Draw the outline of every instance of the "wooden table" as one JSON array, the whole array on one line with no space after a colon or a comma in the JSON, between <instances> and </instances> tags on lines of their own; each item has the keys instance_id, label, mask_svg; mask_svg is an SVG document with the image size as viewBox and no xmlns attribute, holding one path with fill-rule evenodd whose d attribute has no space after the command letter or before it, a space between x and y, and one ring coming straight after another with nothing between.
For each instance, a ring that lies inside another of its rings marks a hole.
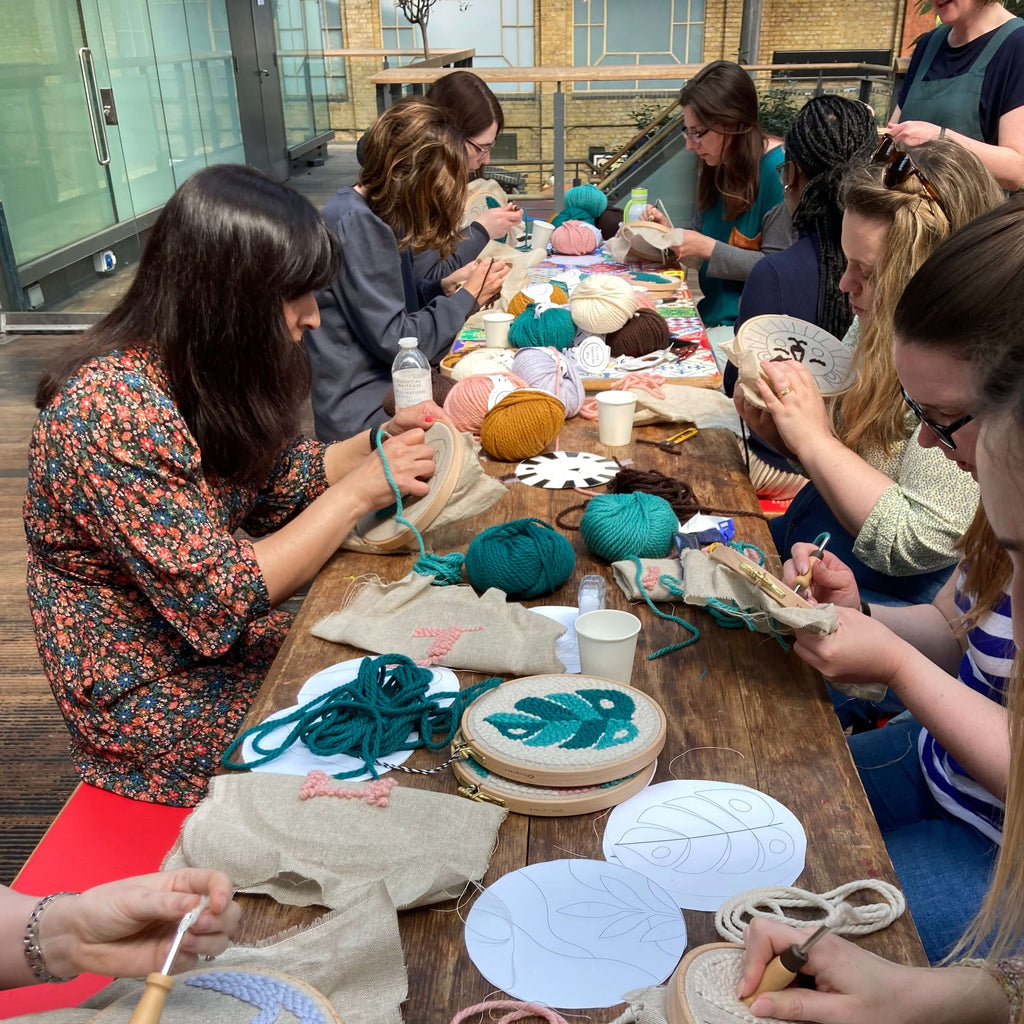
<instances>
[{"instance_id":1,"label":"wooden table","mask_svg":"<svg viewBox=\"0 0 1024 1024\"><path fill-rule=\"evenodd\" d=\"M656 617L643 605L629 607L606 565L596 563L575 533L569 533L578 561L570 581L542 603L573 605L581 577L599 571L608 581L608 606L632 610L643 622L632 684L659 699L668 716L668 736L655 779L704 778L742 783L764 791L787 805L804 825L808 840L806 867L797 884L820 893L851 880L869 877L897 880L820 677L770 637L741 630L724 630L699 610L681 605L681 614L702 629L699 643L652 662L645 655L681 638L681 627ZM492 989L465 955L460 916L427 908L400 913L401 934L409 971L409 995L404 1018L417 1024L446 1024L457 1009L482 1000ZM311 637L308 627L338 606L351 578L367 571L396 580L410 569L412 556L367 556L344 552L334 557L318 576L247 718L247 726L292 703L295 683L336 662L366 653ZM610 449L598 444L596 423L575 419L562 432L560 447L633 458L635 468L658 469L689 482L700 500L713 508L758 510L734 435L713 429L684 444L678 457L635 442L628 448ZM601 825L596 814L567 818L532 818L511 814L503 826L484 884L529 863L572 856L601 859ZM438 551L462 550L482 528L517 517L536 516L552 522L561 510L587 499L572 491L546 490L513 483L504 498L477 520L448 528L435 546ZM925 965L926 960L909 913L890 927L861 940L866 948L903 963ZM245 927L249 938L266 936L284 926L310 920L313 911L279 907L264 897L249 899ZM760 518L736 517L738 537L773 552L767 524ZM685 912L691 946L717 940L711 913ZM454 778L447 772L432 776L401 776L400 782L455 793ZM665 426L635 429L634 438L660 439L674 432ZM439 757L419 751L408 762L413 767L432 767ZM512 470L509 464L487 461L487 472L503 478ZM588 1018L595 1023L613 1020L619 1010L597 1010ZM483 677L460 671L462 685ZM462 904L463 917L472 899Z\"/></svg>"}]
</instances>

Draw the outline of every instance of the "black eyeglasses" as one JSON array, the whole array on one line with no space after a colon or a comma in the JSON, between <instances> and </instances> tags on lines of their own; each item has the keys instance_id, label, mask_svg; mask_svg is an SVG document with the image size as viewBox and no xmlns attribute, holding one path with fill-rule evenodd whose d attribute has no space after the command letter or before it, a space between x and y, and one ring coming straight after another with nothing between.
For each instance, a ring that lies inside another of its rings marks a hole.
<instances>
[{"instance_id":1,"label":"black eyeglasses","mask_svg":"<svg viewBox=\"0 0 1024 1024\"><path fill-rule=\"evenodd\" d=\"M790 160L786 160L777 165L776 169L779 180L783 186L788 188L793 184L793 180L795 176L795 164Z\"/></svg>"},{"instance_id":2,"label":"black eyeglasses","mask_svg":"<svg viewBox=\"0 0 1024 1024\"><path fill-rule=\"evenodd\" d=\"M470 139L466 139L467 144L474 148L480 155L489 155L492 151L496 141L482 145L477 143Z\"/></svg>"},{"instance_id":3,"label":"black eyeglasses","mask_svg":"<svg viewBox=\"0 0 1024 1024\"><path fill-rule=\"evenodd\" d=\"M912 176L916 176L927 194L934 201L945 211L941 196L925 175L917 166L910 155L898 149L895 140L888 134L883 136L881 141L872 158L872 163L886 165L882 181L886 188L893 189L904 183Z\"/></svg>"},{"instance_id":4,"label":"black eyeglasses","mask_svg":"<svg viewBox=\"0 0 1024 1024\"><path fill-rule=\"evenodd\" d=\"M709 128L699 129L692 129L684 127L681 130L682 134L688 139L694 142L698 142L713 129Z\"/></svg>"},{"instance_id":5,"label":"black eyeglasses","mask_svg":"<svg viewBox=\"0 0 1024 1024\"><path fill-rule=\"evenodd\" d=\"M929 429L944 446L952 451L956 451L957 447L953 438L954 434L974 419L973 415L967 414L948 424L938 424L926 417L918 403L909 396L901 383L900 388L903 399L911 411L920 422Z\"/></svg>"}]
</instances>

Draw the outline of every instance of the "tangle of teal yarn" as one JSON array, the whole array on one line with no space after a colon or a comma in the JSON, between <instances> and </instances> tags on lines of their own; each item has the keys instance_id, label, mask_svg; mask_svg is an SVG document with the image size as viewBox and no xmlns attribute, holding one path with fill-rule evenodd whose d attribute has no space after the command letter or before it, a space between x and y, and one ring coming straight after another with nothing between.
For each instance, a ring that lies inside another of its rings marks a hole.
<instances>
[{"instance_id":1,"label":"tangle of teal yarn","mask_svg":"<svg viewBox=\"0 0 1024 1024\"><path fill-rule=\"evenodd\" d=\"M600 189L593 185L587 184L570 188L564 194L564 209L550 222L556 227L568 220L579 220L594 224L597 218L604 213L608 205L607 197Z\"/></svg>"},{"instance_id":2,"label":"tangle of teal yarn","mask_svg":"<svg viewBox=\"0 0 1024 1024\"><path fill-rule=\"evenodd\" d=\"M575 556L570 542L548 523L536 518L523 518L497 525L482 532L470 545L466 554L465 565L467 577L476 590L481 592L493 587L503 591L513 600L530 599L550 594L567 581L575 566Z\"/></svg>"},{"instance_id":3,"label":"tangle of teal yarn","mask_svg":"<svg viewBox=\"0 0 1024 1024\"><path fill-rule=\"evenodd\" d=\"M743 541L733 540L728 542L727 546L732 548L738 551L746 557L749 557L747 552L752 551L757 555L757 564L764 567L766 560L766 556L763 550L751 543Z\"/></svg>"},{"instance_id":4,"label":"tangle of teal yarn","mask_svg":"<svg viewBox=\"0 0 1024 1024\"><path fill-rule=\"evenodd\" d=\"M576 337L576 326L567 307L545 308L538 315L535 303L530 306L516 317L509 326L509 342L513 348L522 348L551 346L561 351L571 347Z\"/></svg>"},{"instance_id":5,"label":"tangle of teal yarn","mask_svg":"<svg viewBox=\"0 0 1024 1024\"><path fill-rule=\"evenodd\" d=\"M300 739L313 755L326 757L344 754L361 760L361 768L335 774L336 779L350 779L366 773L378 779L377 762L399 751L423 748L437 750L450 743L458 728L464 709L478 696L502 683L497 677L482 681L458 692L428 694L432 673L403 655L390 654L362 659L356 679L333 689L283 716L274 718L246 730L233 741L220 760L223 767L246 771L273 761ZM233 762L232 757L248 737L257 756L249 762ZM282 740L271 743L264 738L285 726L288 732ZM441 701L451 700L451 704L442 708Z\"/></svg>"},{"instance_id":6,"label":"tangle of teal yarn","mask_svg":"<svg viewBox=\"0 0 1024 1024\"><path fill-rule=\"evenodd\" d=\"M672 535L678 527L678 520L668 501L659 496L640 491L623 494L604 494L591 499L582 515L579 526L580 533L589 550L598 557L611 563L635 556L642 558L664 558L672 547Z\"/></svg>"},{"instance_id":7,"label":"tangle of teal yarn","mask_svg":"<svg viewBox=\"0 0 1024 1024\"><path fill-rule=\"evenodd\" d=\"M679 617L662 611L655 605L641 582L642 572L642 565L639 558L635 556L629 556L636 569L635 580L638 590L651 610L661 618L674 622L689 630L692 635L686 640L660 649L649 655L647 660L653 660L691 645L700 639L700 631L696 626ZM672 576L662 575L659 581L675 596L684 596L683 591L678 582Z\"/></svg>"},{"instance_id":8,"label":"tangle of teal yarn","mask_svg":"<svg viewBox=\"0 0 1024 1024\"><path fill-rule=\"evenodd\" d=\"M437 586L456 585L461 583L461 575L464 556L458 552L442 555L427 552L422 536L414 524L404 517L403 502L401 492L393 478L383 445L385 436L383 428L378 428L376 449L380 456L385 477L395 496L395 521L409 529L415 536L421 556L413 566L413 572L421 575L434 577L432 585Z\"/></svg>"}]
</instances>

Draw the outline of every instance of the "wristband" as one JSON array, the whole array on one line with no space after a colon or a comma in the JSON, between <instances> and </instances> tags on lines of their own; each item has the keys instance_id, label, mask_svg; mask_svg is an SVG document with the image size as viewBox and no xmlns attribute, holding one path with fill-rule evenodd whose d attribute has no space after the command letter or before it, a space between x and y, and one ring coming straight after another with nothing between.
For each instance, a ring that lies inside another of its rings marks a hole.
<instances>
[{"instance_id":1,"label":"wristband","mask_svg":"<svg viewBox=\"0 0 1024 1024\"><path fill-rule=\"evenodd\" d=\"M23 940L24 955L33 976L37 981L44 983L61 983L69 981L78 975L68 977L57 977L48 970L40 943L39 929L42 915L50 903L59 897L79 895L79 893L71 891L62 891L46 896L37 902L26 924Z\"/></svg>"},{"instance_id":2,"label":"wristband","mask_svg":"<svg viewBox=\"0 0 1024 1024\"><path fill-rule=\"evenodd\" d=\"M947 130L945 126L941 126L938 138L943 140L946 136L946 132Z\"/></svg>"},{"instance_id":3,"label":"wristband","mask_svg":"<svg viewBox=\"0 0 1024 1024\"><path fill-rule=\"evenodd\" d=\"M371 452L377 450L378 446L378 431L389 421L385 421L370 428L369 433L369 443ZM384 439L386 439L390 436L385 430L384 435Z\"/></svg>"},{"instance_id":4,"label":"wristband","mask_svg":"<svg viewBox=\"0 0 1024 1024\"><path fill-rule=\"evenodd\" d=\"M862 613L866 616L871 617L872 614L870 609L870 605L862 598L860 601L860 609Z\"/></svg>"}]
</instances>

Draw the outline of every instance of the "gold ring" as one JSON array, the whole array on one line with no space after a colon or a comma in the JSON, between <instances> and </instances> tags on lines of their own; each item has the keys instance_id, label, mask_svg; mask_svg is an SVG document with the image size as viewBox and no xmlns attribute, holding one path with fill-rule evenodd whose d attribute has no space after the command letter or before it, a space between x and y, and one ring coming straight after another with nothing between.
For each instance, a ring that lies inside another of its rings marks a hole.
<instances>
[{"instance_id":1,"label":"gold ring","mask_svg":"<svg viewBox=\"0 0 1024 1024\"><path fill-rule=\"evenodd\" d=\"M781 399L783 397L793 391L793 387L787 386L781 390L777 393L777 397Z\"/></svg>"}]
</instances>

